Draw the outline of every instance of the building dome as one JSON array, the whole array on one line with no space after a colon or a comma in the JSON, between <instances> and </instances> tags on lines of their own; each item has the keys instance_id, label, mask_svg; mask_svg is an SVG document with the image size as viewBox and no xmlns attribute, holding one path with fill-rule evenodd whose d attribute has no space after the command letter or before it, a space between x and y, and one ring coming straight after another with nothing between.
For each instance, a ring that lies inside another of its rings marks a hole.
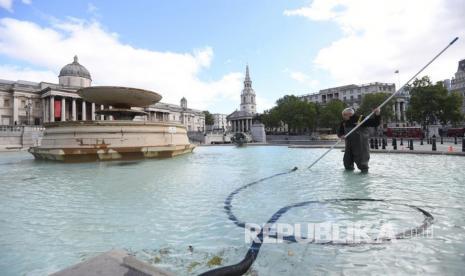
<instances>
[{"instance_id":1,"label":"building dome","mask_svg":"<svg viewBox=\"0 0 465 276\"><path fill-rule=\"evenodd\" d=\"M63 86L70 87L89 87L92 81L91 76L88 70L78 62L78 57L74 55L74 60L72 63L68 64L61 69L59 76L59 84Z\"/></svg>"},{"instance_id":2,"label":"building dome","mask_svg":"<svg viewBox=\"0 0 465 276\"><path fill-rule=\"evenodd\" d=\"M59 77L66 76L79 77L86 78L91 80L91 76L88 70L78 62L78 57L74 55L74 61L71 63L66 65L62 68L60 72Z\"/></svg>"},{"instance_id":3,"label":"building dome","mask_svg":"<svg viewBox=\"0 0 465 276\"><path fill-rule=\"evenodd\" d=\"M182 97L182 99L180 101L181 108L187 109L187 101L185 97Z\"/></svg>"}]
</instances>

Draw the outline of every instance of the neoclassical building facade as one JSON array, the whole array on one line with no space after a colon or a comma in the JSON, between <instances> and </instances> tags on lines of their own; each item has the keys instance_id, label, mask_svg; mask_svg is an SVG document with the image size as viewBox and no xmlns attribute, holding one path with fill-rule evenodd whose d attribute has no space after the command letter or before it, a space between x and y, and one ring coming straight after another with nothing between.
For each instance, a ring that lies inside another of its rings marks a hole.
<instances>
[{"instance_id":1,"label":"neoclassical building facade","mask_svg":"<svg viewBox=\"0 0 465 276\"><path fill-rule=\"evenodd\" d=\"M316 103L325 104L334 99L338 99L355 108L359 107L362 101L363 96L367 94L380 93L386 93L391 94L395 92L396 88L394 83L388 83L375 82L358 85L353 84L330 88L321 90L317 93L308 94L300 96L301 99L307 101ZM406 112L409 100L409 95L404 91L400 91L394 98L393 110L395 117L394 121L398 123L406 121Z\"/></svg>"},{"instance_id":2,"label":"neoclassical building facade","mask_svg":"<svg viewBox=\"0 0 465 276\"><path fill-rule=\"evenodd\" d=\"M96 105L96 104L84 101L77 93L78 89L91 86L92 82L91 75L87 69L79 63L77 55L75 56L73 62L64 66L60 71L58 78L58 84L44 82L40 82L0 80L0 125L41 125L48 122L61 121L100 120L112 120L111 116L96 115L96 111L107 108L111 108L111 106ZM203 131L205 127L205 119L203 113L198 110L187 108L187 101L184 97L181 101L181 106L163 103L159 103L143 109L149 114L137 120L176 121L184 124L189 131Z\"/></svg>"},{"instance_id":3,"label":"neoclassical building facade","mask_svg":"<svg viewBox=\"0 0 465 276\"><path fill-rule=\"evenodd\" d=\"M256 96L255 92L252 87L252 83L249 72L249 68L247 64L244 83L244 87L241 94L241 99L240 110L237 110L227 116L227 120L231 126L231 132L250 132L253 123L253 119L257 112L256 109Z\"/></svg>"},{"instance_id":4,"label":"neoclassical building facade","mask_svg":"<svg viewBox=\"0 0 465 276\"><path fill-rule=\"evenodd\" d=\"M462 107L462 111L465 115L465 59L459 61L458 66L457 72L455 74L454 78L452 78L451 85L451 91L460 93L463 97Z\"/></svg>"}]
</instances>

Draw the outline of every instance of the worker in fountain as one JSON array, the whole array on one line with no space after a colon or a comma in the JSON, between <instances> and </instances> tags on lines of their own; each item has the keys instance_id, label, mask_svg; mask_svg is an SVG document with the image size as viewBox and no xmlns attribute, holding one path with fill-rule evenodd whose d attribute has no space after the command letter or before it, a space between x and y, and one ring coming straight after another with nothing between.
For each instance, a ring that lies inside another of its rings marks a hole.
<instances>
[{"instance_id":1,"label":"worker in fountain","mask_svg":"<svg viewBox=\"0 0 465 276\"><path fill-rule=\"evenodd\" d=\"M343 121L341 123L338 133L338 137L345 140L345 151L343 159L344 166L346 170L354 170L354 161L360 171L361 169L362 173L368 173L368 163L370 158L369 149L369 134L368 127L378 127L380 124L380 109L378 108L374 110L374 115L366 121L356 130L347 137L346 134L352 130L356 126L361 123L364 119L363 115L355 114L354 108L345 108L342 112Z\"/></svg>"}]
</instances>

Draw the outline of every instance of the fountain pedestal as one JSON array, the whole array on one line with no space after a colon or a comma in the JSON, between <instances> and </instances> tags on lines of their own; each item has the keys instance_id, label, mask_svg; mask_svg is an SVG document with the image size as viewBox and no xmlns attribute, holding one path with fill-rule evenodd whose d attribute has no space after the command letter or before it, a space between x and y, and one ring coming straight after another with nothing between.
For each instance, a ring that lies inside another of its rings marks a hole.
<instances>
[{"instance_id":1,"label":"fountain pedestal","mask_svg":"<svg viewBox=\"0 0 465 276\"><path fill-rule=\"evenodd\" d=\"M69 162L75 162L105 160L156 158L172 157L178 155L192 152L194 146L189 143L186 129L182 124L174 122L133 121L135 116L147 115L143 111L131 109L131 107L144 107L159 101L162 97L157 93L145 90L120 87L88 87L78 91L81 97L88 101L101 105L111 105L112 109L105 109L95 112L100 115L113 116L114 120L102 121L71 121L47 123L41 145L37 147L33 147L28 150L37 159L42 159Z\"/></svg>"}]
</instances>

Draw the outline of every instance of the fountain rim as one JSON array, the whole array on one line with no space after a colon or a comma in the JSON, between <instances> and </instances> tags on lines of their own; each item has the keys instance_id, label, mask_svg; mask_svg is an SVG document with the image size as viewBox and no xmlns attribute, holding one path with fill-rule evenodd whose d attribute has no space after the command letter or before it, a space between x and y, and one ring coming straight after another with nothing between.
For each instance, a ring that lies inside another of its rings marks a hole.
<instances>
[{"instance_id":1,"label":"fountain rim","mask_svg":"<svg viewBox=\"0 0 465 276\"><path fill-rule=\"evenodd\" d=\"M133 107L146 107L156 103L160 101L162 97L159 93L145 89L129 87L119 86L90 86L88 87L82 88L77 91L78 95L85 100L96 104L107 105L112 105L116 107L128 108ZM118 100L118 97L124 97L124 100Z\"/></svg>"}]
</instances>

